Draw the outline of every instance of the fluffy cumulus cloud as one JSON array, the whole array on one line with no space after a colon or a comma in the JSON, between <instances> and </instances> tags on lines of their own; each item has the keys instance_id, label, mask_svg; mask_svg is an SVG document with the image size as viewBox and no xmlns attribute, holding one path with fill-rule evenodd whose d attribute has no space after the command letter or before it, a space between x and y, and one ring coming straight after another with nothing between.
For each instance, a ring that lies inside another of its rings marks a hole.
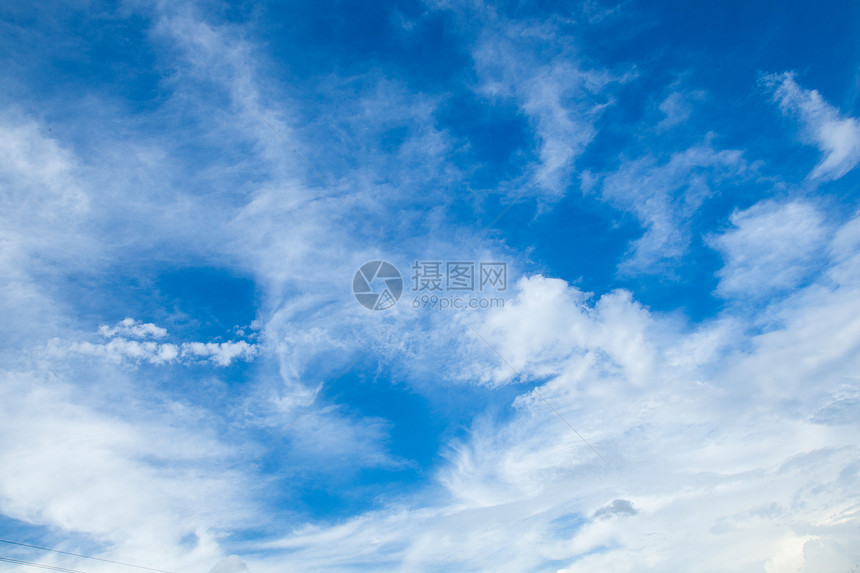
<instances>
[{"instance_id":1,"label":"fluffy cumulus cloud","mask_svg":"<svg viewBox=\"0 0 860 573\"><path fill-rule=\"evenodd\" d=\"M604 367L625 371L631 380L640 380L647 376L652 359L649 340L647 313L633 301L629 292L619 291L605 295L591 305L586 303L588 295L576 289L570 289L565 281L537 276L520 279L516 295L501 312L490 313L486 321L474 327L481 340L473 345L479 348L482 342L493 347L506 362L498 365L490 375L496 383L511 379L517 373L535 377L558 374L570 360L581 365L593 364L598 356L609 358Z\"/></svg>"},{"instance_id":2,"label":"fluffy cumulus cloud","mask_svg":"<svg viewBox=\"0 0 860 573\"><path fill-rule=\"evenodd\" d=\"M823 155L821 162L809 173L810 178L828 180L838 179L854 168L860 160L860 121L853 117L845 117L840 111L825 100L817 90L804 89L797 83L793 74L785 73L764 76L763 80L766 86L773 90L774 98L783 112L799 120L804 138L819 148Z\"/></svg>"},{"instance_id":3,"label":"fluffy cumulus cloud","mask_svg":"<svg viewBox=\"0 0 860 573\"><path fill-rule=\"evenodd\" d=\"M233 360L240 359L247 359L253 357L256 352L255 346L247 343L246 341L240 341L236 342L205 343L195 342L182 344L182 356L195 356L209 359L221 366L228 366Z\"/></svg>"},{"instance_id":4,"label":"fluffy cumulus cloud","mask_svg":"<svg viewBox=\"0 0 860 573\"><path fill-rule=\"evenodd\" d=\"M130 318L125 318L113 327L106 325L100 325L98 330L101 335L107 338L122 335L127 337L140 339L151 338L159 339L167 336L167 330L152 323L143 323Z\"/></svg>"},{"instance_id":5,"label":"fluffy cumulus cloud","mask_svg":"<svg viewBox=\"0 0 860 573\"><path fill-rule=\"evenodd\" d=\"M87 342L74 343L69 347L72 351L87 354L106 357L116 362L120 362L126 359L139 362L144 361L157 364L173 361L179 356L179 348L173 344L159 344L149 341L143 342L121 338L115 338L106 343L98 344Z\"/></svg>"},{"instance_id":6,"label":"fluffy cumulus cloud","mask_svg":"<svg viewBox=\"0 0 860 573\"><path fill-rule=\"evenodd\" d=\"M99 335L110 340L106 342L74 341L68 343L58 339L52 340L49 345L50 351L55 355L62 355L69 352L104 357L116 363L126 361L159 364L169 363L179 361L208 360L219 366L229 366L233 361L250 360L258 353L258 347L244 340L220 342L184 342L177 344L166 342L161 343L145 339L152 338L162 339L168 335L167 330L152 323L143 323L127 317L114 326L102 325L98 328Z\"/></svg>"}]
</instances>

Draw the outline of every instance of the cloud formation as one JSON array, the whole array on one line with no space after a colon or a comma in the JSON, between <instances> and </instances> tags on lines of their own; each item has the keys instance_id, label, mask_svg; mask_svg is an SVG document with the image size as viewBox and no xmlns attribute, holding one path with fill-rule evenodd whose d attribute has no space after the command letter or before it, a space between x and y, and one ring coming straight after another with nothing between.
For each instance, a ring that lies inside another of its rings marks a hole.
<instances>
[{"instance_id":1,"label":"cloud formation","mask_svg":"<svg viewBox=\"0 0 860 573\"><path fill-rule=\"evenodd\" d=\"M799 120L805 140L817 146L823 155L822 159L809 174L810 179L833 180L841 178L855 167L860 160L860 121L853 117L845 117L840 111L825 100L817 90L805 90L796 82L794 74L786 73L765 75L762 82L773 91L773 96L783 113Z\"/></svg>"},{"instance_id":2,"label":"cloud formation","mask_svg":"<svg viewBox=\"0 0 860 573\"><path fill-rule=\"evenodd\" d=\"M74 352L106 358L116 363L128 360L132 362L147 362L153 364L162 364L182 361L191 362L197 359L207 360L218 366L225 367L238 360L252 360L258 352L258 346L245 341L207 342L160 343L145 339L150 338L162 339L167 336L167 330L152 323L142 323L129 317L112 326L100 325L98 331L100 335L111 340L103 343L95 343L87 341L75 342L65 345L59 340L52 341L51 348L54 353L62 353L64 348Z\"/></svg>"},{"instance_id":3,"label":"cloud formation","mask_svg":"<svg viewBox=\"0 0 860 573\"><path fill-rule=\"evenodd\" d=\"M712 238L711 242L722 253L726 263L718 273L720 280L717 290L722 296L759 298L797 287L809 273L819 268L828 236L828 230L823 216L814 206L807 203L792 202L787 204L767 203L758 204L745 211L733 213L731 217L732 228L720 235Z\"/></svg>"},{"instance_id":4,"label":"cloud formation","mask_svg":"<svg viewBox=\"0 0 860 573\"><path fill-rule=\"evenodd\" d=\"M749 168L740 150L718 150L709 145L698 145L673 154L664 162L651 155L624 161L615 171L599 176L589 174L584 183L585 192L598 194L599 198L636 217L644 231L643 235L631 243L627 258L618 266L621 273L657 273L665 271L667 264L675 262L688 252L691 237L690 222L704 202L720 193L722 187L745 179Z\"/></svg>"},{"instance_id":5,"label":"cloud formation","mask_svg":"<svg viewBox=\"0 0 860 573\"><path fill-rule=\"evenodd\" d=\"M16 59L4 62L3 96L13 104L0 118L0 445L0 513L12 536L68 551L177 571L534 571L711 571L715 562L743 573L847 570L857 566L858 488L860 219L849 173L857 164L857 121L784 73L764 79L784 114L798 118L804 139L822 152L807 181L777 160L787 138L759 117L768 102L736 65L714 66L699 43L710 38L689 18L683 28L646 5L455 4L442 1L411 6L224 5L138 3L50 9L16 5L0 42ZM358 306L348 286L357 267L384 258L405 270L415 259L508 261L509 287L503 308L429 315L403 300L386 313ZM40 563L100 573L113 565L22 552ZM698 307L691 313L663 286L676 275ZM739 41L750 69L773 61ZM491 239L479 227L509 205ZM702 90L681 92L678 76L695 77ZM833 86L814 67L806 84ZM538 203L507 203L525 191ZM253 323L252 335L232 325ZM568 192L581 179L583 194Z\"/></svg>"}]
</instances>

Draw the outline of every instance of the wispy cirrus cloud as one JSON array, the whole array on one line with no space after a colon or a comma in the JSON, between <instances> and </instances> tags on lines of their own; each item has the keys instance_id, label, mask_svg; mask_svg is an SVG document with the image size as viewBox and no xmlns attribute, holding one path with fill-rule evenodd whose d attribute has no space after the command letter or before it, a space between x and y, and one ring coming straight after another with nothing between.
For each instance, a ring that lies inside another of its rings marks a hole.
<instances>
[{"instance_id":1,"label":"wispy cirrus cloud","mask_svg":"<svg viewBox=\"0 0 860 573\"><path fill-rule=\"evenodd\" d=\"M57 375L4 371L0 388L0 430L5 445L0 451L0 502L5 517L32 525L47 524L95 541L103 558L156 566L169 563L207 569L218 556L217 535L249 518L248 494L254 488L231 466L234 453L220 443L210 431L198 426L203 411L185 407L186 418L182 423L168 422L178 404L154 409L129 399L109 412L92 403L80 385ZM88 571L109 571L113 565L87 562ZM50 409L51 417L39 414ZM105 393L116 392L115 384ZM161 547L157 556L151 548ZM184 546L177 540L187 539Z\"/></svg>"},{"instance_id":2,"label":"wispy cirrus cloud","mask_svg":"<svg viewBox=\"0 0 860 573\"><path fill-rule=\"evenodd\" d=\"M824 280L803 288L792 301L775 299L759 313L728 313L704 324L686 326L674 318L649 311L621 292L594 300L564 281L535 276L519 281L512 304L468 321L495 350L465 343L461 361L480 364L500 380L515 376L514 369L538 387L518 390L512 418L477 417L467 435L447 443L446 461L434 478L442 490L430 503L419 497L409 511L401 504L368 513L332 527L306 526L268 546L285 550L311 570L354 569L381 562L395 567L554 569L573 572L601 570L637 571L645 562L655 571L709 570L709 564L728 558L739 571L816 570L850 566L859 557L851 542L857 525L856 497L860 487L853 436L857 421L844 415L858 407L856 381L849 375L856 367L860 330L856 329L857 285L847 278L841 287ZM780 317L771 331L756 334L760 316ZM251 564L256 570L276 570L276 562L265 558ZM835 272L849 263L834 260L827 264ZM745 237L751 250L759 245L751 234ZM595 455L583 438L602 455Z\"/></svg>"},{"instance_id":3,"label":"wispy cirrus cloud","mask_svg":"<svg viewBox=\"0 0 860 573\"><path fill-rule=\"evenodd\" d=\"M759 298L770 296L777 292L794 288L820 264L827 239L828 231L823 215L811 204L800 202L785 203L761 203L745 211L733 213L731 217L732 228L722 234L712 237L711 242L724 256L726 264L718 273L720 280L717 290L722 296Z\"/></svg>"},{"instance_id":4,"label":"wispy cirrus cloud","mask_svg":"<svg viewBox=\"0 0 860 573\"><path fill-rule=\"evenodd\" d=\"M503 7L477 2L467 6L432 1L431 6L454 14L464 40L468 42L476 77L473 90L490 105L516 105L519 113L529 121L533 138L530 150L520 150L536 157L510 191L511 196L536 195L551 203L563 196L570 185L575 163L597 134L596 123L612 104L614 90L635 76L634 70L612 71L588 61L579 51L576 39L576 21L566 18L512 18Z\"/></svg>"},{"instance_id":5,"label":"wispy cirrus cloud","mask_svg":"<svg viewBox=\"0 0 860 573\"><path fill-rule=\"evenodd\" d=\"M381 570L608 570L703 571L725 562L740 572L846 570L856 562L857 470L859 221L832 222L814 200L787 198L749 205L726 190L754 175L754 154L700 133L679 143L696 121L687 93L654 66L660 56L634 41L643 30L613 29L607 46L586 25L620 16L642 22L628 4L584 7L431 3L407 13L384 6L293 13L302 7L141 4L62 26L73 37L83 21L105 41L118 37L135 58L93 66L79 83L62 83L74 71L50 69L72 111L60 114L33 89L21 117L3 116L0 258L4 339L0 399L0 512L52 546L172 570L275 572ZM348 291L353 272L369 259L395 259L402 272L417 258L462 258L509 259L511 290L503 309L422 316L405 299L384 314L363 310ZM684 257L719 258L696 242L701 230L724 260L702 264L701 296L749 300L694 322L667 303L649 309L637 291L637 277L664 271ZM473 221L485 219L482 195L511 199L524 190L534 195L566 216L551 230L553 252L513 239L542 229L500 226L498 242L477 238ZM782 80L787 102L829 128L810 132L825 155L816 178L832 178L853 163L853 122ZM240 274L256 289L250 311L259 336L225 336L218 314L239 304L229 290L212 283L165 284L161 273L198 266ZM618 253L593 247L581 269L565 265L589 244L589 198L565 195L578 167L607 220L629 214L642 230L621 233ZM513 145L489 144L510 171L471 178L486 159L473 145L482 135L460 125L471 114L483 116L489 139L513 133ZM621 270L627 290L603 283L591 295L574 279L597 262ZM157 78L136 92L123 74L140 58ZM103 27L103 18L139 18L135 37ZM419 65L404 75L403 61L424 57L445 80L415 81L431 71ZM715 124L755 123L755 112L742 107ZM601 133L609 109L617 110L619 133ZM636 138L661 135L631 149L619 131ZM716 215L701 207L717 197L723 208ZM110 59L114 51L90 44L91 52ZM385 35L391 21L401 23L396 39ZM375 24L373 39L351 36ZM598 160L587 155L604 134ZM80 569L69 555L54 563ZM436 63L443 44L452 60ZM280 43L304 32L303 43Z\"/></svg>"},{"instance_id":6,"label":"wispy cirrus cloud","mask_svg":"<svg viewBox=\"0 0 860 573\"><path fill-rule=\"evenodd\" d=\"M762 80L763 84L773 92L773 97L784 114L797 118L800 122L804 139L819 148L823 155L822 159L809 174L810 179L833 180L841 178L855 167L860 161L860 121L853 117L847 117L837 108L826 101L817 90L804 89L796 82L794 73L787 73L765 75Z\"/></svg>"},{"instance_id":7,"label":"wispy cirrus cloud","mask_svg":"<svg viewBox=\"0 0 860 573\"><path fill-rule=\"evenodd\" d=\"M621 210L633 214L644 229L644 235L632 242L626 258L619 266L621 273L658 273L687 253L691 241L690 222L705 201L721 192L722 187L748 177L750 167L741 150L719 150L708 144L695 146L673 153L664 162L652 155L623 161L618 169L601 175L587 174L583 181L585 193L592 193Z\"/></svg>"}]
</instances>

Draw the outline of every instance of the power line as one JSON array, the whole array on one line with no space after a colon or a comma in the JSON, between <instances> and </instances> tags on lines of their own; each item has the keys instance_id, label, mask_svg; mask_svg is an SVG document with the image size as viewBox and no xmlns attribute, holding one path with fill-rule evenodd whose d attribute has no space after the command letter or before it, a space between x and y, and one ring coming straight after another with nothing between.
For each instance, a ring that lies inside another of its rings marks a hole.
<instances>
[{"instance_id":1,"label":"power line","mask_svg":"<svg viewBox=\"0 0 860 573\"><path fill-rule=\"evenodd\" d=\"M27 566L65 573L87 573L82 571L47 565L26 561L4 557L0 557L0 562Z\"/></svg>"},{"instance_id":2,"label":"power line","mask_svg":"<svg viewBox=\"0 0 860 573\"><path fill-rule=\"evenodd\" d=\"M0 539L0 542L39 550L52 552L81 558L103 562L156 572L159 573L172 573L172 572L133 564L115 561L106 559L69 552L43 547L8 540Z\"/></svg>"}]
</instances>

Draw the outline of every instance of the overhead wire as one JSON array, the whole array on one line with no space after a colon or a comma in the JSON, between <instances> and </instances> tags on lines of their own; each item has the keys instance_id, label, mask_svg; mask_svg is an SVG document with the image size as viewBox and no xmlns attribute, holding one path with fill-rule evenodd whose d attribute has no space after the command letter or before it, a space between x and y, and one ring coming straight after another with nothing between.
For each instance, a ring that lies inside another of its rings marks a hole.
<instances>
[{"instance_id":1,"label":"overhead wire","mask_svg":"<svg viewBox=\"0 0 860 573\"><path fill-rule=\"evenodd\" d=\"M61 554L97 561L144 570L160 573L174 573L169 571L123 562L85 555L44 547L4 539L0 539L0 543L19 546L33 549Z\"/></svg>"},{"instance_id":2,"label":"overhead wire","mask_svg":"<svg viewBox=\"0 0 860 573\"><path fill-rule=\"evenodd\" d=\"M0 563L7 563L32 567L64 573L87 573L83 571L48 565L31 562L22 560L4 557L0 557Z\"/></svg>"}]
</instances>

